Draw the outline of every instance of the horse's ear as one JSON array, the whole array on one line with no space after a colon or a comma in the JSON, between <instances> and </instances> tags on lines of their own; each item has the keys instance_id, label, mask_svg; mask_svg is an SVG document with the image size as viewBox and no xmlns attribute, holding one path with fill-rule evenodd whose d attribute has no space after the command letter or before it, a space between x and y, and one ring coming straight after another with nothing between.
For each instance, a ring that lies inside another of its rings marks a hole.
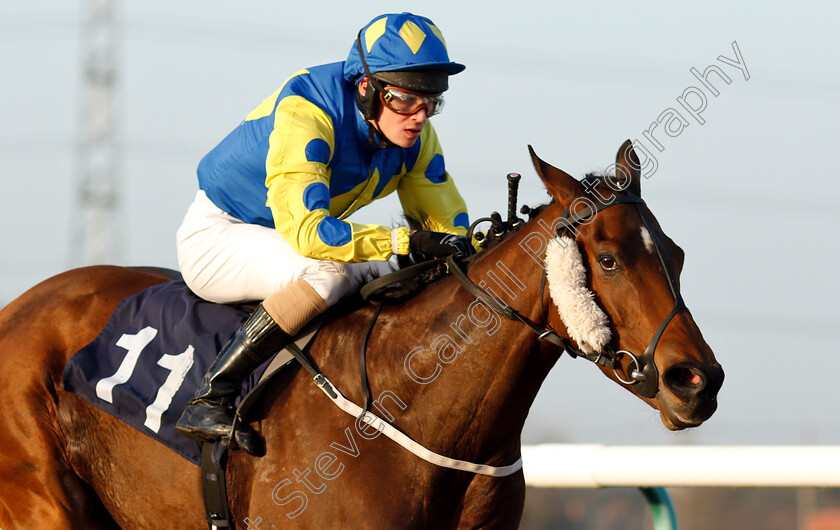
<instances>
[{"instance_id":1,"label":"horse's ear","mask_svg":"<svg viewBox=\"0 0 840 530\"><path fill-rule=\"evenodd\" d=\"M640 169L641 165L638 157L633 148L631 140L627 139L621 146L618 151L616 158L616 179L622 188L637 196L641 197L640 184Z\"/></svg>"},{"instance_id":2,"label":"horse's ear","mask_svg":"<svg viewBox=\"0 0 840 530\"><path fill-rule=\"evenodd\" d=\"M578 180L561 170L545 162L538 157L530 144L528 147L533 163L538 174L546 186L550 194L557 199L564 205L568 205L576 198L584 195L584 191L583 187Z\"/></svg>"}]
</instances>

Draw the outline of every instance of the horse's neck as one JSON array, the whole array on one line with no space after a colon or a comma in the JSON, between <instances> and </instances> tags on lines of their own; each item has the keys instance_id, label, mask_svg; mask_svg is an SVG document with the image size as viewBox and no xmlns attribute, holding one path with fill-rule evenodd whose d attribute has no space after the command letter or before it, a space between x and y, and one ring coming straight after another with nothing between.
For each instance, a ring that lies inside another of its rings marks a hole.
<instances>
[{"instance_id":1,"label":"horse's neck","mask_svg":"<svg viewBox=\"0 0 840 530\"><path fill-rule=\"evenodd\" d=\"M390 382L394 395L403 392L406 416L429 445L466 458L510 458L512 450L518 450L519 436L529 408L542 382L559 355L559 350L543 347L532 330L520 322L505 319L474 299L451 277L426 290L401 310L386 340L393 354ZM532 320L538 322L542 319L540 292L541 267L517 245L523 234L516 234L471 266L469 274L472 280Z\"/></svg>"}]
</instances>

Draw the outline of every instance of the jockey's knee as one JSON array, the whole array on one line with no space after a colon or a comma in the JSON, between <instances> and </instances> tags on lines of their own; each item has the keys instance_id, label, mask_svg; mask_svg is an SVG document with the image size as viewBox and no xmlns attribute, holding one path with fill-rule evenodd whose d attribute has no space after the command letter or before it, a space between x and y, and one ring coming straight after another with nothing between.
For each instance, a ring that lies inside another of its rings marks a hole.
<instances>
[{"instance_id":1,"label":"jockey's knee","mask_svg":"<svg viewBox=\"0 0 840 530\"><path fill-rule=\"evenodd\" d=\"M314 290L324 301L329 306L335 305L338 301L353 290L355 286L348 269L346 265L340 263L328 261L316 261L303 271L301 278L311 285Z\"/></svg>"},{"instance_id":2,"label":"jockey's knee","mask_svg":"<svg viewBox=\"0 0 840 530\"><path fill-rule=\"evenodd\" d=\"M313 288L324 300L328 306L332 306L349 293L356 291L364 284L383 275L393 272L397 268L395 264L389 261L374 261L346 264L328 261L318 261L305 269L301 278L309 283Z\"/></svg>"}]
</instances>

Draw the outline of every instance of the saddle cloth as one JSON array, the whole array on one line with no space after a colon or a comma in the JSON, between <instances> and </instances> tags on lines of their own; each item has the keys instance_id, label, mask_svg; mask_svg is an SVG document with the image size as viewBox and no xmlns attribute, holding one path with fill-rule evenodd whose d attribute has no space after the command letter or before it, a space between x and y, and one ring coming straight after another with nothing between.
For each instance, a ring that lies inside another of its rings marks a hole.
<instances>
[{"instance_id":1,"label":"saddle cloth","mask_svg":"<svg viewBox=\"0 0 840 530\"><path fill-rule=\"evenodd\" d=\"M89 344L77 352L68 362L63 375L64 388L167 446L195 464L199 464L202 444L177 433L174 427L185 406L200 384L203 376L223 345L247 318L251 312L240 306L225 305L208 302L195 296L183 281L170 281L149 288L122 301L116 308L102 332ZM269 360L255 370L243 384L242 396L246 394L256 383L269 364Z\"/></svg>"}]
</instances>

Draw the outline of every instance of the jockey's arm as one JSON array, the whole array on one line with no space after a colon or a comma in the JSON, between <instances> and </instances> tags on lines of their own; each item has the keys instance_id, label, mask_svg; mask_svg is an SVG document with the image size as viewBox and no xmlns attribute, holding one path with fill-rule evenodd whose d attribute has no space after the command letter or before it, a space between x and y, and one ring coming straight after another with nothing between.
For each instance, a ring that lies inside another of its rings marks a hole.
<instances>
[{"instance_id":1,"label":"jockey's arm","mask_svg":"<svg viewBox=\"0 0 840 530\"><path fill-rule=\"evenodd\" d=\"M414 167L400 181L397 189L402 206L406 215L424 223L424 227L428 230L465 236L469 222L466 204L456 187L454 181L445 169L443 154L436 134L431 124L427 123L421 134L421 149Z\"/></svg>"},{"instance_id":2,"label":"jockey's arm","mask_svg":"<svg viewBox=\"0 0 840 530\"><path fill-rule=\"evenodd\" d=\"M280 103L275 116L275 126L270 138L266 167L267 204L271 210L276 228L288 243L302 256L345 263L388 259L395 254L408 254L409 230L404 227L393 230L382 225L352 223L330 215L329 171L327 167L334 151L334 133L332 120L317 106L300 97L287 97Z\"/></svg>"}]
</instances>

